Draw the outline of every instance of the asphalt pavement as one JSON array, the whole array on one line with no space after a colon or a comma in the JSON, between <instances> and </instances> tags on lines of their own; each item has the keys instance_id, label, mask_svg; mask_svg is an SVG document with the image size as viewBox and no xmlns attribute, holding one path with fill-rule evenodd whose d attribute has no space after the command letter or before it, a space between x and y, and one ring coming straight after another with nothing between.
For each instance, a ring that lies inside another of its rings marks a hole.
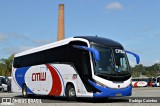
<instances>
[{"instance_id":1,"label":"asphalt pavement","mask_svg":"<svg viewBox=\"0 0 160 106\"><path fill-rule=\"evenodd\" d=\"M11 99L12 103L14 100L14 104L7 104L10 105L14 105L18 106L25 105L33 105L31 106L37 105L41 106L42 105L48 106L52 105L61 106L63 105L68 106L76 105L81 106L87 106L91 105L102 106L106 105L109 106L117 106L115 105L122 106L128 105L132 106L136 105L147 106L152 106L150 105L157 106L155 105L159 106L160 104L160 87L143 87L141 88L133 88L132 92L132 96L130 97L120 97L106 98L102 99L84 98L77 98L77 100L75 101L68 101L65 97L61 97L45 96L40 95L38 96L30 96L27 98L23 98L21 93L8 93L6 92L0 93L0 104L3 105L7 105L2 103L2 97L5 98Z\"/></svg>"}]
</instances>

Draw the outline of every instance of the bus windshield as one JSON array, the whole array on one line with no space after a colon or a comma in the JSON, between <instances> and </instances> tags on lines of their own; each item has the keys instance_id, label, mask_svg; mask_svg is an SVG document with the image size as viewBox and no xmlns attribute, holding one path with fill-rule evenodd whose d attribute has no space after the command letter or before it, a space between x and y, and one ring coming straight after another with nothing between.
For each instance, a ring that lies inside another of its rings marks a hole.
<instances>
[{"instance_id":1,"label":"bus windshield","mask_svg":"<svg viewBox=\"0 0 160 106\"><path fill-rule=\"evenodd\" d=\"M125 75L130 73L128 61L126 57L126 55L123 49L118 48L114 48L102 46L97 44L93 44L92 47L93 48L99 51L100 61L95 61L95 74L98 75L99 75L99 74L104 76L105 75Z\"/></svg>"}]
</instances>

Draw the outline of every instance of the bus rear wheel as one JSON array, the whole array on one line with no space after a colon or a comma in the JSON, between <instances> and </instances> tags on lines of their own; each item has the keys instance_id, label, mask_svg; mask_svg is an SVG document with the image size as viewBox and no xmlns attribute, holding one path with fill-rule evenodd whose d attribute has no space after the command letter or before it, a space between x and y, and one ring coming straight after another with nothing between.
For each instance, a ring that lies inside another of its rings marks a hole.
<instances>
[{"instance_id":1,"label":"bus rear wheel","mask_svg":"<svg viewBox=\"0 0 160 106\"><path fill-rule=\"evenodd\" d=\"M27 86L25 85L23 85L22 92L22 94L24 98L28 97L27 88Z\"/></svg>"},{"instance_id":2,"label":"bus rear wheel","mask_svg":"<svg viewBox=\"0 0 160 106\"><path fill-rule=\"evenodd\" d=\"M75 101L76 99L76 93L75 89L73 85L68 85L66 89L66 96L69 101Z\"/></svg>"}]
</instances>

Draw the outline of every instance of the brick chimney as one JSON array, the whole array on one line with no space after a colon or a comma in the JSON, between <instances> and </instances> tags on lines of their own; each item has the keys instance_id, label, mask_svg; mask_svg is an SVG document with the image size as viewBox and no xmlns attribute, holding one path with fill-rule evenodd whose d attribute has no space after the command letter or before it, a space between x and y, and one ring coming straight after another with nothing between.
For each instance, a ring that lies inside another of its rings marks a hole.
<instances>
[{"instance_id":1,"label":"brick chimney","mask_svg":"<svg viewBox=\"0 0 160 106\"><path fill-rule=\"evenodd\" d=\"M64 4L59 4L58 17L58 28L57 41L65 39L64 38Z\"/></svg>"}]
</instances>

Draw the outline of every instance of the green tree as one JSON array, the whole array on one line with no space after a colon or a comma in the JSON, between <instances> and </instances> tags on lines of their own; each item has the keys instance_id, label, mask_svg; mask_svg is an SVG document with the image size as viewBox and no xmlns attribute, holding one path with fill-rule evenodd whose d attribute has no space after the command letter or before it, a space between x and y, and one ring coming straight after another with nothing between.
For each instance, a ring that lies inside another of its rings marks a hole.
<instances>
[{"instance_id":1,"label":"green tree","mask_svg":"<svg viewBox=\"0 0 160 106\"><path fill-rule=\"evenodd\" d=\"M4 64L0 63L0 75L3 75L3 65Z\"/></svg>"},{"instance_id":2,"label":"green tree","mask_svg":"<svg viewBox=\"0 0 160 106\"><path fill-rule=\"evenodd\" d=\"M11 75L12 65L13 60L14 56L15 55L11 55L9 58L5 59L4 58L0 60L0 65L1 63L0 67L2 71L2 73L1 71L2 75L9 76Z\"/></svg>"},{"instance_id":3,"label":"green tree","mask_svg":"<svg viewBox=\"0 0 160 106\"><path fill-rule=\"evenodd\" d=\"M141 64L137 65L136 66L131 68L132 72L132 76L134 77L138 77L142 74L145 74L145 70L143 65Z\"/></svg>"},{"instance_id":4,"label":"green tree","mask_svg":"<svg viewBox=\"0 0 160 106\"><path fill-rule=\"evenodd\" d=\"M136 66L131 68L132 72L132 76L135 77L139 77L141 74L146 76L149 77L159 76L160 74L160 64L157 63L151 66L143 66L142 64L136 65Z\"/></svg>"}]
</instances>

